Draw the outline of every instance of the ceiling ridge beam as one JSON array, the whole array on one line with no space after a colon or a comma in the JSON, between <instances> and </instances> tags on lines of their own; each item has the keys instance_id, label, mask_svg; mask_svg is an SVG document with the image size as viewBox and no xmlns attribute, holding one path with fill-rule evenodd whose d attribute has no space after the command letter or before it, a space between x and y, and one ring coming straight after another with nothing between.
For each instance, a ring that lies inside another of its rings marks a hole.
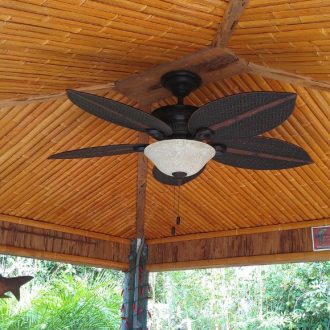
<instances>
[{"instance_id":1,"label":"ceiling ridge beam","mask_svg":"<svg viewBox=\"0 0 330 330\"><path fill-rule=\"evenodd\" d=\"M51 230L59 232L71 234L106 241L123 244L130 244L130 240L125 238L110 235L102 233L96 232L65 226L42 221L35 220L22 217L12 216L13 215L0 214L0 221L21 225L42 229Z\"/></svg>"},{"instance_id":2,"label":"ceiling ridge beam","mask_svg":"<svg viewBox=\"0 0 330 330\"><path fill-rule=\"evenodd\" d=\"M237 24L247 5L250 0L230 0L223 17L221 22L218 27L218 29L211 46L214 47L227 47L231 36Z\"/></svg>"},{"instance_id":3,"label":"ceiling ridge beam","mask_svg":"<svg viewBox=\"0 0 330 330\"><path fill-rule=\"evenodd\" d=\"M262 226L247 228L242 228L230 230L211 232L196 234L181 235L162 238L150 239L146 241L148 245L152 245L159 244L176 242L196 240L213 238L244 235L262 233L298 229L316 226L321 226L330 225L330 216L329 218L317 219L290 223L271 225Z\"/></svg>"},{"instance_id":4,"label":"ceiling ridge beam","mask_svg":"<svg viewBox=\"0 0 330 330\"><path fill-rule=\"evenodd\" d=\"M0 100L0 108L11 107L22 105L24 105L34 103L39 103L43 102L54 101L64 98L66 98L66 91L63 91L63 92L51 94L32 95L32 96L18 98L6 99ZM85 87L76 88L73 90L85 92L96 91L109 91L113 89L114 85L114 83L107 83L109 84L96 85Z\"/></svg>"}]
</instances>

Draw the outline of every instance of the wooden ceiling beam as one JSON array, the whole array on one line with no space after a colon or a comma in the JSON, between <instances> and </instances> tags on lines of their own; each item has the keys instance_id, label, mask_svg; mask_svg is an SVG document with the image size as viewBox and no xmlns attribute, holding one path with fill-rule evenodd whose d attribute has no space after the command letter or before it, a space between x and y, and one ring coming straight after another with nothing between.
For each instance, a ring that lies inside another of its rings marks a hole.
<instances>
[{"instance_id":1,"label":"wooden ceiling beam","mask_svg":"<svg viewBox=\"0 0 330 330\"><path fill-rule=\"evenodd\" d=\"M316 261L326 261L330 260L330 251L321 251L317 252L306 252L294 253L276 254L242 257L224 258L205 260L187 261L147 265L147 270L151 272L171 271L178 270L196 269L218 267L232 267L258 265L278 264L285 263L311 262Z\"/></svg>"},{"instance_id":2,"label":"wooden ceiling beam","mask_svg":"<svg viewBox=\"0 0 330 330\"><path fill-rule=\"evenodd\" d=\"M114 89L128 97L137 100L142 104L150 104L161 99L172 96L169 91L162 87L160 82L162 75L168 72L176 70L188 70L199 74L202 79L203 84L207 84L221 80L247 71L246 62L227 49L219 48L206 48L178 59L178 60L162 64L138 74L135 74L116 82Z\"/></svg>"},{"instance_id":3,"label":"wooden ceiling beam","mask_svg":"<svg viewBox=\"0 0 330 330\"><path fill-rule=\"evenodd\" d=\"M38 103L51 101L55 101L61 99L65 99L66 97L66 93L64 90L64 92L53 94L36 95L20 98L16 98L0 100L0 108L12 107L16 106L29 104L34 103ZM109 83L107 84L90 86L86 87L76 88L75 90L79 91L90 92L95 92L108 91L112 89L114 85L113 83Z\"/></svg>"},{"instance_id":4,"label":"wooden ceiling beam","mask_svg":"<svg viewBox=\"0 0 330 330\"><path fill-rule=\"evenodd\" d=\"M249 1L250 0L230 0L226 10L224 14L222 22L219 25L217 33L213 41L212 46L215 47L227 47L231 36L235 28Z\"/></svg>"},{"instance_id":5,"label":"wooden ceiling beam","mask_svg":"<svg viewBox=\"0 0 330 330\"><path fill-rule=\"evenodd\" d=\"M0 245L0 253L3 254L14 255L18 256L38 259L43 260L50 260L60 262L80 265L87 266L99 267L113 269L124 271L128 271L128 263L126 263L109 260L97 258L93 258L68 254L38 250L12 246L6 245Z\"/></svg>"},{"instance_id":6,"label":"wooden ceiling beam","mask_svg":"<svg viewBox=\"0 0 330 330\"><path fill-rule=\"evenodd\" d=\"M103 233L93 232L76 228L74 228L67 226L59 225L47 222L35 220L14 216L4 214L0 214L0 221L2 221L14 224L23 225L36 228L56 231L59 232L78 235L81 236L86 237L112 242L124 244L130 244L130 240L123 238L115 236L108 235Z\"/></svg>"},{"instance_id":7,"label":"wooden ceiling beam","mask_svg":"<svg viewBox=\"0 0 330 330\"><path fill-rule=\"evenodd\" d=\"M249 73L256 75L259 75L265 78L268 78L287 83L304 87L320 89L326 91L330 91L330 83L322 81L315 80L312 78L304 76L278 69L271 68L249 62L247 65L248 74Z\"/></svg>"},{"instance_id":8,"label":"wooden ceiling beam","mask_svg":"<svg viewBox=\"0 0 330 330\"><path fill-rule=\"evenodd\" d=\"M242 234L238 236L233 235L226 237L204 238L197 240L182 241L149 245L148 253L149 271L157 271L179 269L216 267L235 266L242 266L260 264L265 264L289 262L302 262L322 260L329 260L330 256L330 251L313 251L313 245L311 227L301 228L268 232Z\"/></svg>"},{"instance_id":9,"label":"wooden ceiling beam","mask_svg":"<svg viewBox=\"0 0 330 330\"><path fill-rule=\"evenodd\" d=\"M271 225L263 226L248 228L241 228L232 230L204 233L185 235L181 235L162 238L155 239L151 239L147 240L147 244L150 245L166 243L179 242L204 239L223 237L234 236L238 236L242 235L263 233L270 232L281 231L304 228L320 226L330 225L330 218L323 218L325 219L320 219L305 221L290 223L286 223L275 225Z\"/></svg>"}]
</instances>

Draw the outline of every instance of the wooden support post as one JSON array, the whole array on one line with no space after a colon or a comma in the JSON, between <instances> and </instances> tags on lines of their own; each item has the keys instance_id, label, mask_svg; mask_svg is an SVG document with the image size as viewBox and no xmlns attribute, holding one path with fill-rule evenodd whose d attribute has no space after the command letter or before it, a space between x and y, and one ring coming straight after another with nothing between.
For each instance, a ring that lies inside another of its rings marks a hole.
<instances>
[{"instance_id":1,"label":"wooden support post","mask_svg":"<svg viewBox=\"0 0 330 330\"><path fill-rule=\"evenodd\" d=\"M125 275L123 295L122 315L121 330L147 330L147 314L148 316L147 306L149 287L148 278L149 280L149 274L146 269L147 255L147 247L144 243L144 239L137 239L132 242L131 249L131 253L129 259L129 271Z\"/></svg>"},{"instance_id":2,"label":"wooden support post","mask_svg":"<svg viewBox=\"0 0 330 330\"><path fill-rule=\"evenodd\" d=\"M147 160L142 152L138 156L137 192L136 215L136 238L131 245L131 252L129 258L129 270L125 275L125 280L123 294L122 317L121 330L129 330L134 329L143 330L147 329L147 307L149 287L149 273L146 269L147 259L147 246L144 239L144 224L145 202L147 175ZM148 134L140 133L139 138L139 143L147 144L149 140ZM150 106L139 106L144 111L150 113Z\"/></svg>"}]
</instances>

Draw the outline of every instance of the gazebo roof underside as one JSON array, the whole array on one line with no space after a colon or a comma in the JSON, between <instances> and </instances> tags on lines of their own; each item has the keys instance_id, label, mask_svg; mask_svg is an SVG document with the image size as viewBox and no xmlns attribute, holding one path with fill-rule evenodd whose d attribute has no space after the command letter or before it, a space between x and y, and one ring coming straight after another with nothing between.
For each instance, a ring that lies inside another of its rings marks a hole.
<instances>
[{"instance_id":1,"label":"gazebo roof underside","mask_svg":"<svg viewBox=\"0 0 330 330\"><path fill-rule=\"evenodd\" d=\"M62 93L67 89L87 89L91 86L105 86L95 93L139 107L138 103L113 90L111 86L116 81L166 62L172 61L211 46L229 2L220 0L190 1L169 0L99 1L13 1L1 3L0 80L0 134L1 152L0 221L52 230L63 228L64 232L81 235L110 237L119 243L135 237L135 226L138 204L138 155L72 160L47 160L48 156L57 152L85 147L139 142L139 133L100 120L82 111L63 96L38 102L19 102L37 96ZM224 96L247 91L285 91L297 93L298 97L293 115L283 124L264 135L285 140L298 145L306 150L314 161L312 165L280 171L256 171L239 169L210 162L201 176L180 188L180 207L181 223L176 230L177 240L186 235L203 234L264 227L300 224L309 222L327 224L330 218L329 197L329 115L330 93L316 88L302 87L245 73L204 86L189 97L187 102L200 105ZM243 59L268 67L284 70L330 83L330 1L303 0L250 0L239 21L227 46ZM148 163L144 212L145 238L150 241L171 237L171 227L175 225L178 188L163 185L153 179ZM152 108L173 102L173 98L152 103Z\"/></svg>"}]
</instances>

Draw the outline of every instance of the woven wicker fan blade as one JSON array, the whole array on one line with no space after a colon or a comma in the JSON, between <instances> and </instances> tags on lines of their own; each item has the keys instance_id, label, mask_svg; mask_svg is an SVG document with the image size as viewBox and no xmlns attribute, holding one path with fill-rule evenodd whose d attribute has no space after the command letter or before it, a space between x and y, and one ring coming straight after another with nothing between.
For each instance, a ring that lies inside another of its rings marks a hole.
<instances>
[{"instance_id":1,"label":"woven wicker fan blade","mask_svg":"<svg viewBox=\"0 0 330 330\"><path fill-rule=\"evenodd\" d=\"M160 171L157 167L154 166L153 169L153 175L155 179L163 184L179 186L187 183L193 180L200 175L203 171L205 167L200 170L200 171L193 175L182 179L181 182L176 179L175 177L169 176Z\"/></svg>"},{"instance_id":2,"label":"woven wicker fan blade","mask_svg":"<svg viewBox=\"0 0 330 330\"><path fill-rule=\"evenodd\" d=\"M149 114L138 109L122 103L113 100L87 93L70 90L66 92L70 100L76 105L85 111L97 117L121 126L139 131L146 132L149 130L156 130L163 133L166 137L172 134L172 129L165 123Z\"/></svg>"},{"instance_id":3,"label":"woven wicker fan blade","mask_svg":"<svg viewBox=\"0 0 330 330\"><path fill-rule=\"evenodd\" d=\"M271 138L259 137L255 137L242 140L229 141L223 141L220 143L226 146L226 151L223 153L216 153L218 154L212 159L224 164L236 167L258 170L272 170L289 168L301 166L312 163L311 159L305 150L297 146L281 140Z\"/></svg>"},{"instance_id":4,"label":"woven wicker fan blade","mask_svg":"<svg viewBox=\"0 0 330 330\"><path fill-rule=\"evenodd\" d=\"M291 93L267 92L252 92L228 96L211 102L199 108L191 117L188 124L190 132L194 134L200 129L207 128L214 132L212 139L216 140L221 139L231 139L256 136L277 126L287 119L293 111L297 94Z\"/></svg>"},{"instance_id":5,"label":"woven wicker fan blade","mask_svg":"<svg viewBox=\"0 0 330 330\"><path fill-rule=\"evenodd\" d=\"M86 148L68 151L52 155L47 158L52 159L66 159L87 158L100 157L117 155L126 154L137 152L142 152L147 145L148 144L121 144L123 145L118 145L102 146Z\"/></svg>"}]
</instances>

